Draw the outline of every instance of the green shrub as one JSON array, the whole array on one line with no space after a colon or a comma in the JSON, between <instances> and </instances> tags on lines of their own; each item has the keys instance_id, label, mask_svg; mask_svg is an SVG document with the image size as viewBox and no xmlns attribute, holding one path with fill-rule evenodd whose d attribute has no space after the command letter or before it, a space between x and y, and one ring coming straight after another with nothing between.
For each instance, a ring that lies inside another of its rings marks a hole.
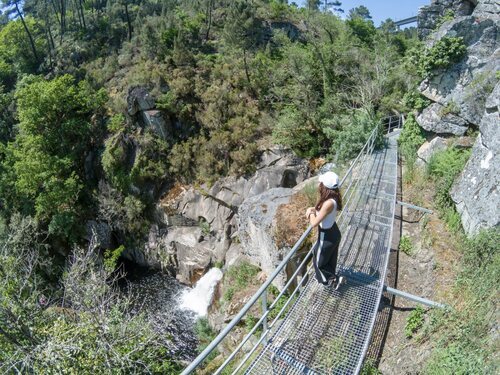
<instances>
[{"instance_id":1,"label":"green shrub","mask_svg":"<svg viewBox=\"0 0 500 375\"><path fill-rule=\"evenodd\" d=\"M268 320L271 321L275 319L277 317L281 310L283 308L287 301L289 296L287 292L285 292L278 301L274 307L269 313L268 316ZM292 307L297 299L298 299L298 295L296 293L286 308L280 316L280 318L281 318L285 317L288 312ZM269 306L272 303L268 303ZM276 294L277 295L280 293Z\"/></svg>"},{"instance_id":2,"label":"green shrub","mask_svg":"<svg viewBox=\"0 0 500 375\"><path fill-rule=\"evenodd\" d=\"M367 359L363 364L363 366L360 372L360 375L382 375L382 373L376 366L376 365L373 360L369 359Z\"/></svg>"},{"instance_id":3,"label":"green shrub","mask_svg":"<svg viewBox=\"0 0 500 375\"><path fill-rule=\"evenodd\" d=\"M248 331L252 330L257 323L260 318L252 315L253 314L249 314L245 317L244 321L246 330ZM259 326L254 333L254 334L259 335L262 331L262 324L259 325Z\"/></svg>"},{"instance_id":4,"label":"green shrub","mask_svg":"<svg viewBox=\"0 0 500 375\"><path fill-rule=\"evenodd\" d=\"M443 117L449 114L453 114L456 115L460 113L460 107L452 100L450 100L441 110L439 114L440 114L441 117Z\"/></svg>"},{"instance_id":5,"label":"green shrub","mask_svg":"<svg viewBox=\"0 0 500 375\"><path fill-rule=\"evenodd\" d=\"M423 135L423 131L418 124L413 114L409 114L404 124L403 129L398 139L398 143L400 148L400 152L406 163L407 171L406 169L405 179L411 181L413 178L414 169L417 156L417 149L424 143L425 139Z\"/></svg>"},{"instance_id":6,"label":"green shrub","mask_svg":"<svg viewBox=\"0 0 500 375\"><path fill-rule=\"evenodd\" d=\"M221 269L224 267L224 262L222 261L215 261L213 265L213 267Z\"/></svg>"},{"instance_id":7,"label":"green shrub","mask_svg":"<svg viewBox=\"0 0 500 375\"><path fill-rule=\"evenodd\" d=\"M462 37L443 37L430 48L427 48L422 55L419 66L420 72L424 77L431 76L437 69L444 69L448 67L452 64L458 61L465 55L467 50Z\"/></svg>"},{"instance_id":8,"label":"green shrub","mask_svg":"<svg viewBox=\"0 0 500 375\"><path fill-rule=\"evenodd\" d=\"M127 192L130 182L129 173L126 159L127 149L127 138L121 131L105 141L105 146L101 161L103 169L107 179L110 181L113 186L123 192Z\"/></svg>"},{"instance_id":9,"label":"green shrub","mask_svg":"<svg viewBox=\"0 0 500 375\"><path fill-rule=\"evenodd\" d=\"M143 186L148 183L162 184L160 182L167 177L168 167L168 145L165 141L148 130L143 136L138 138L139 148L140 152L136 156L133 167L130 172L130 178L132 183L137 186Z\"/></svg>"},{"instance_id":10,"label":"green shrub","mask_svg":"<svg viewBox=\"0 0 500 375\"><path fill-rule=\"evenodd\" d=\"M443 15L437 21L435 25L434 30L436 30L438 29L446 22L453 20L455 16L454 11L450 9L447 9Z\"/></svg>"},{"instance_id":11,"label":"green shrub","mask_svg":"<svg viewBox=\"0 0 500 375\"><path fill-rule=\"evenodd\" d=\"M430 105L431 101L425 97L419 92L416 90L406 92L403 98L403 103L405 106L409 111L414 110L416 110L420 112L424 109L429 105Z\"/></svg>"},{"instance_id":12,"label":"green shrub","mask_svg":"<svg viewBox=\"0 0 500 375\"><path fill-rule=\"evenodd\" d=\"M112 116L109 120L108 126L108 130L113 133L117 133L125 131L126 127L126 123L125 116L122 114L117 114Z\"/></svg>"},{"instance_id":13,"label":"green shrub","mask_svg":"<svg viewBox=\"0 0 500 375\"><path fill-rule=\"evenodd\" d=\"M273 138L276 143L288 146L301 157L312 157L318 155L320 152L321 138L324 136L318 130L315 125L311 120L306 118L302 112L291 106L287 106L281 111L276 124L273 129Z\"/></svg>"},{"instance_id":14,"label":"green shrub","mask_svg":"<svg viewBox=\"0 0 500 375\"><path fill-rule=\"evenodd\" d=\"M201 229L203 235L207 236L211 234L211 230L210 223L207 221L203 219L200 219L198 223L198 224Z\"/></svg>"},{"instance_id":15,"label":"green shrub","mask_svg":"<svg viewBox=\"0 0 500 375\"><path fill-rule=\"evenodd\" d=\"M210 326L207 318L203 317L197 320L195 326L195 332L200 343L198 349L200 352L215 338L217 334Z\"/></svg>"},{"instance_id":16,"label":"green shrub","mask_svg":"<svg viewBox=\"0 0 500 375\"><path fill-rule=\"evenodd\" d=\"M117 264L117 262L119 258L125 249L126 248L122 245L117 248L113 250L111 249L107 249L104 253L104 266L105 270L109 273L113 272L116 268Z\"/></svg>"},{"instance_id":17,"label":"green shrub","mask_svg":"<svg viewBox=\"0 0 500 375\"><path fill-rule=\"evenodd\" d=\"M338 162L342 162L355 157L361 151L374 128L380 125L380 121L371 110L362 109L354 111L347 115L337 117L337 122L333 126L325 127L323 130L327 138L331 143L330 152L329 154L330 158ZM383 133L379 132L376 142L376 146L380 146L383 141Z\"/></svg>"},{"instance_id":18,"label":"green shrub","mask_svg":"<svg viewBox=\"0 0 500 375\"><path fill-rule=\"evenodd\" d=\"M422 326L424 322L424 317L425 313L424 309L420 306L418 306L412 311L411 311L407 318L405 328L405 334L407 338L411 338Z\"/></svg>"},{"instance_id":19,"label":"green shrub","mask_svg":"<svg viewBox=\"0 0 500 375\"><path fill-rule=\"evenodd\" d=\"M233 265L229 267L226 274L227 280L239 288L243 288L247 286L252 282L254 277L258 274L260 270L258 267L246 262L244 262L238 265Z\"/></svg>"},{"instance_id":20,"label":"green shrub","mask_svg":"<svg viewBox=\"0 0 500 375\"><path fill-rule=\"evenodd\" d=\"M403 235L400 240L399 246L399 250L409 256L413 255L414 251L414 247L410 237L405 235Z\"/></svg>"},{"instance_id":21,"label":"green shrub","mask_svg":"<svg viewBox=\"0 0 500 375\"><path fill-rule=\"evenodd\" d=\"M463 169L470 155L470 150L462 150L451 147L435 153L430 159L427 165L427 173L436 181L436 189L435 202L437 207L445 221L453 231L457 231L460 227L460 216L455 212L454 203L450 197L449 192L456 177Z\"/></svg>"},{"instance_id":22,"label":"green shrub","mask_svg":"<svg viewBox=\"0 0 500 375\"><path fill-rule=\"evenodd\" d=\"M233 286L229 286L225 291L223 296L223 300L226 302L230 302L231 301L233 297L235 292L235 288Z\"/></svg>"}]
</instances>

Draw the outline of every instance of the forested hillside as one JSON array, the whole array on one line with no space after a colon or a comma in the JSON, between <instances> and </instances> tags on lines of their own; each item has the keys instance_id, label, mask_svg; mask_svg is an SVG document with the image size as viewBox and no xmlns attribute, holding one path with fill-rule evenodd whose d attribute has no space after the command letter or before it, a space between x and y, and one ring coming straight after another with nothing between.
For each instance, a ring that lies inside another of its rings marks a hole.
<instances>
[{"instance_id":1,"label":"forested hillside","mask_svg":"<svg viewBox=\"0 0 500 375\"><path fill-rule=\"evenodd\" d=\"M396 31L389 20L377 31L363 12L354 12L345 23L329 12L319 11L317 4L310 3L311 9L300 9L278 1L233 2L203 1L100 1L96 2L8 1L0 37L2 42L0 51L2 90L1 208L7 221L13 212L33 216L53 241L63 246L82 239L84 221L99 215L124 234L140 231L142 221L147 219L147 207L176 179L186 183L213 181L227 174L239 175L253 172L260 146L274 142L290 147L301 156L326 155L343 159L354 154L378 116L404 109L401 98L414 82L401 63L402 56L417 42ZM160 117L152 120L127 104L127 94L135 87L145 88ZM158 120L163 132L154 131Z\"/></svg>"},{"instance_id":2,"label":"forested hillside","mask_svg":"<svg viewBox=\"0 0 500 375\"><path fill-rule=\"evenodd\" d=\"M278 0L95 0L3 0L0 31L0 240L0 371L10 373L175 373L183 365L167 351L169 337L158 335L141 314L130 316L128 299L118 298L115 287L116 265L123 250L146 241L158 200L178 185L212 184L224 176L247 176L255 172L262 152L271 145L280 145L309 160L320 157L340 163L356 155L381 117L421 109L429 103L416 90L418 82L436 68L445 68L464 55L462 41L456 38L426 49L416 37L416 29L398 30L390 19L376 29L365 6L353 9L340 19L340 2L308 1L304 8ZM106 244L96 239L102 226L111 234ZM409 134L408 154L415 153L418 142Z\"/></svg>"}]
</instances>

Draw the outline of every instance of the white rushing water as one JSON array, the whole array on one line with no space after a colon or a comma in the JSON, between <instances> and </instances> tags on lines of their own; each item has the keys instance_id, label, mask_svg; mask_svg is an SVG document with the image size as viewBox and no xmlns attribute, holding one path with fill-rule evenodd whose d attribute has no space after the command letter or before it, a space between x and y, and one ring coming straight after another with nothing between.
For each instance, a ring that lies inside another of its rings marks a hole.
<instances>
[{"instance_id":1,"label":"white rushing water","mask_svg":"<svg viewBox=\"0 0 500 375\"><path fill-rule=\"evenodd\" d=\"M215 288L217 284L221 279L223 275L221 270L218 268L212 268L196 283L194 288L183 292L180 301L180 309L188 309L194 311L199 316L206 316L208 307L211 303Z\"/></svg>"}]
</instances>

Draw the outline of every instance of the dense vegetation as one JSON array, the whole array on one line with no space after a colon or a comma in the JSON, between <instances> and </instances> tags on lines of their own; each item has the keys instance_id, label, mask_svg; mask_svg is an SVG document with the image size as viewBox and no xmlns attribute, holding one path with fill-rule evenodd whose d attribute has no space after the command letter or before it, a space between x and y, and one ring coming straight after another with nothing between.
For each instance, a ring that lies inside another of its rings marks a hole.
<instances>
[{"instance_id":1,"label":"dense vegetation","mask_svg":"<svg viewBox=\"0 0 500 375\"><path fill-rule=\"evenodd\" d=\"M308 7L299 9L282 1L230 2L208 0L181 2L173 1L63 2L54 7L47 1L8 1L12 16L0 29L0 62L3 105L0 196L2 214L8 219L13 212L34 216L51 237L63 244L79 241L85 220L97 216L120 233L121 242L145 228L142 224L150 215L148 209L163 189L175 180L186 182L214 182L220 175L252 173L260 150L271 142L284 144L303 156L325 155L341 160L354 155L379 117L406 108L400 99L414 81L397 62L402 60L406 51L418 42L396 31L390 20L376 30L365 7L353 9L345 23L327 9L319 9L319 2L309 2ZM145 87L155 99L156 105L172 128L167 137L161 137L136 114L127 111L127 93L134 86Z\"/></svg>"},{"instance_id":2,"label":"dense vegetation","mask_svg":"<svg viewBox=\"0 0 500 375\"><path fill-rule=\"evenodd\" d=\"M399 32L390 19L376 29L365 6L350 10L345 21L337 17L342 2L308 1L304 9L280 0L233 1L225 0L138 0L96 1L2 0L3 10L0 19L0 274L3 281L0 285L0 371L36 373L41 369L72 373L169 373L179 367L165 352L166 339L159 339L143 316L129 316L130 301L119 298L113 284L115 264L123 250L141 241L148 229L155 202L176 180L185 183L212 183L222 176L252 174L261 151L273 143L283 144L305 158L321 156L340 162L355 155L381 116L425 107L428 103L414 91L419 79L459 59L464 52L463 41L453 37L424 50L411 31ZM131 102L132 91L139 87L149 94L168 131L161 133ZM105 224L114 235L107 249L90 240L88 224L91 220ZM423 139L417 128L408 126L401 145L409 159ZM435 160L433 173L441 174L441 161ZM444 181L443 191L449 188L450 180Z\"/></svg>"}]
</instances>

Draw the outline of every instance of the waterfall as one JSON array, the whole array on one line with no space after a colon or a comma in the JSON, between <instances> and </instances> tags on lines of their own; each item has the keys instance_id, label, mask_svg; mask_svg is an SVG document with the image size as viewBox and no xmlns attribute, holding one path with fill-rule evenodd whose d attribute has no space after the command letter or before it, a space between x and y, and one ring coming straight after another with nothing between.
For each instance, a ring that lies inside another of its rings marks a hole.
<instances>
[{"instance_id":1,"label":"waterfall","mask_svg":"<svg viewBox=\"0 0 500 375\"><path fill-rule=\"evenodd\" d=\"M188 309L194 311L199 316L206 316L208 307L211 303L215 288L217 284L222 278L222 271L218 268L212 268L196 283L195 288L184 291L180 299L180 309Z\"/></svg>"}]
</instances>

